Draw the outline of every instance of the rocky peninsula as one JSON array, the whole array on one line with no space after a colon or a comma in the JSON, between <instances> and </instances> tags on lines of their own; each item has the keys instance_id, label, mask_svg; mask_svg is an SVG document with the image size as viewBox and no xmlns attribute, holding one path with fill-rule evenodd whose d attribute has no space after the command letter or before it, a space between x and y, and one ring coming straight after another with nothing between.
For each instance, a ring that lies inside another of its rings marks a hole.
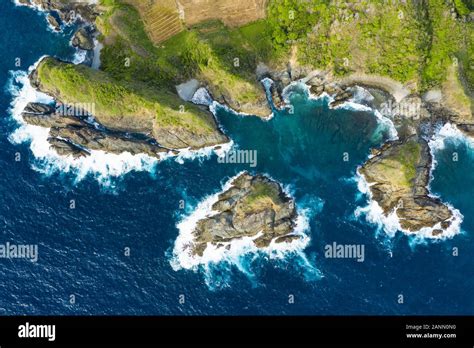
<instances>
[{"instance_id":1,"label":"rocky peninsula","mask_svg":"<svg viewBox=\"0 0 474 348\"><path fill-rule=\"evenodd\" d=\"M46 105L41 106L36 114L31 112L31 104L23 114L26 122L51 128L50 139L56 145L58 138L72 145L73 153L77 155L76 147L87 149L79 154L85 156L88 150L102 150L114 153L127 151L133 154L142 152L156 156L160 152L185 148L198 149L204 147L217 145L228 142L227 138L218 128L212 114L191 104L187 110L180 107L181 102L173 95L165 91L152 92L139 84L122 84L112 79L105 74L82 65L75 65L59 61L53 58L45 58L39 64L37 69L30 74L31 83L36 89L53 97L58 105L64 105L62 114L53 111ZM86 113L81 108L88 105L94 108L93 117L96 124L94 128L79 117ZM131 134L139 135L149 141L136 141ZM62 153L68 153L67 149L63 148ZM73 110L71 114L66 107Z\"/></svg>"}]
</instances>

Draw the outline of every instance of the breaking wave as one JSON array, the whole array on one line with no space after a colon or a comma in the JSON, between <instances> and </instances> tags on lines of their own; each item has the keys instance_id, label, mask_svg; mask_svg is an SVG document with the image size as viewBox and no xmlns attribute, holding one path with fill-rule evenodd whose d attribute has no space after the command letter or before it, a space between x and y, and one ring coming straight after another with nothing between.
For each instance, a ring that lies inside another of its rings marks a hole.
<instances>
[{"instance_id":1,"label":"breaking wave","mask_svg":"<svg viewBox=\"0 0 474 348\"><path fill-rule=\"evenodd\" d=\"M433 159L433 165L432 172L436 167L437 163L436 158L436 153L445 149L446 145L446 141L451 141L456 145L463 144L467 145L474 152L474 139L468 137L459 130L456 125L449 123L444 124L429 141L429 145Z\"/></svg>"}]
</instances>

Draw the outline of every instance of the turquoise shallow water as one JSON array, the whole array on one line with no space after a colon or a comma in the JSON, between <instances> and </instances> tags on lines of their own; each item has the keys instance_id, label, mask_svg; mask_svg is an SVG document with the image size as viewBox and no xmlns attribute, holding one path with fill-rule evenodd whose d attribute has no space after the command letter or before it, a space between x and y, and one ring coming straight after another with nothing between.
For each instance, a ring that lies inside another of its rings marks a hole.
<instances>
[{"instance_id":1,"label":"turquoise shallow water","mask_svg":"<svg viewBox=\"0 0 474 348\"><path fill-rule=\"evenodd\" d=\"M12 144L7 138L18 126L12 119L8 109L12 100L11 71L16 71L13 58L22 57L24 71L45 53L71 60L75 51L69 47L70 30L64 34L54 34L46 29L44 17L28 9L15 7L9 1L1 1L0 8L0 39L3 51L0 57L0 80L5 87L0 96L1 121L0 126L0 242L39 244L39 260L36 264L25 260L0 260L0 314L304 314L474 314L473 239L473 158L471 150L462 144L448 143L445 149L436 153L438 165L434 173L433 191L464 214L463 233L447 241L415 244L399 232L393 239L377 232L377 227L354 217L354 210L368 203L354 181L355 169L367 158L370 148L383 142L387 135L372 113L329 109L325 100L309 100L303 90L296 89L291 98L295 113L281 112L269 121L235 115L221 108L217 112L217 119L239 149L257 150L257 167L218 163L215 155L178 163L173 160L162 162L149 172L133 172L114 179L107 185L101 184L91 174L78 183L76 174L56 172L48 175L33 169L39 165L27 144ZM270 260L264 255L243 257L238 265L217 265L206 271L173 270L170 264L174 242L179 232L176 225L207 196L220 190L224 182L243 170L267 174L282 183L294 197L300 211L305 211L309 219L310 244L301 255L290 255L284 260ZM324 257L324 246L332 242L365 245L365 262L348 259L328 259ZM450 161L453 150L460 152L459 162ZM69 209L70 199L76 200L76 210ZM76 304L69 304L70 294L76 294ZM22 153L22 161L14 162L16 152ZM127 258L123 253L124 247L130 247L131 253ZM295 295L295 304L288 304L289 294ZM179 304L178 298L186 294L186 304ZM452 256L453 247L459 248L459 257ZM404 295L404 304L397 303L399 293ZM186 209L180 209L180 200L185 201Z\"/></svg>"}]
</instances>

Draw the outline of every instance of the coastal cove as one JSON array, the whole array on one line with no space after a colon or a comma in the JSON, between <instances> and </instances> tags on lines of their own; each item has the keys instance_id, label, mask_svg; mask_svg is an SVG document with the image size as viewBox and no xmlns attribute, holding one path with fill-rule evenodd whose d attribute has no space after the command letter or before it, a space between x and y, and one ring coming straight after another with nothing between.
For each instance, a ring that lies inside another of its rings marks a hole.
<instances>
[{"instance_id":1,"label":"coastal cove","mask_svg":"<svg viewBox=\"0 0 474 348\"><path fill-rule=\"evenodd\" d=\"M461 175L472 171L473 153L470 143L460 132L444 133L435 127L428 142L436 164L428 163L424 181L419 185L431 190L426 196L436 195L459 215L458 229L446 238L422 238L401 233L387 233L375 213L356 214L374 202L360 191L359 168L387 141L406 136L404 132L395 132L393 123L374 109L372 96L385 95L364 83L365 89L350 81L342 92L352 91L350 95L323 93L312 95L321 85L305 86L297 77L277 93L271 86L267 92L277 98L265 106L271 118L240 115L222 104L212 103L211 110L220 143L194 147L166 146L166 155L155 157L139 153L102 153L73 159L51 154L48 141L52 134L35 126L18 124L21 114L31 101L52 102L47 96L37 94L29 83L30 67L44 55L54 56L62 61L74 61L78 51L69 46L74 30L54 33L46 28L43 16L25 7L2 4L0 8L18 21L27 20L35 26L28 29L40 36L34 51L27 46L6 55L1 77L6 87L0 101L3 112L1 145L5 150L0 161L5 173L0 185L6 193L2 198L1 224L6 240L39 245L38 264L12 262L1 265L0 274L15 280L1 289L0 313L13 314L21 302L26 313L117 314L434 314L450 313L467 314L474 312L472 301L461 294L474 291L473 277L459 277L472 269L474 206L471 201L473 178ZM252 175L261 174L278 184L287 198L293 200L299 221L304 242L295 249L275 255L257 250L229 254L220 262L208 262L195 267L178 267L175 245L190 217L211 202L210 198L227 190L230 181L245 170ZM336 243L364 245L364 262L325 258L325 246ZM251 166L245 163L224 163L217 156L232 149L256 151L258 160ZM24 57L21 69L15 68L12 63L17 55ZM79 304L71 305L67 299L71 293L77 294ZM461 160L455 163L448 160L453 152L458 152ZM396 298L402 292L407 300L404 305L397 304ZM181 306L177 299L184 292L189 302ZM291 306L287 300L290 293L298 300ZM12 267L21 270L18 276L10 272ZM282 81L268 73L276 85ZM32 290L19 296L19 288ZM459 255L453 258L453 248L460 249ZM9 25L3 17L1 26ZM21 161L14 161L17 152Z\"/></svg>"}]
</instances>

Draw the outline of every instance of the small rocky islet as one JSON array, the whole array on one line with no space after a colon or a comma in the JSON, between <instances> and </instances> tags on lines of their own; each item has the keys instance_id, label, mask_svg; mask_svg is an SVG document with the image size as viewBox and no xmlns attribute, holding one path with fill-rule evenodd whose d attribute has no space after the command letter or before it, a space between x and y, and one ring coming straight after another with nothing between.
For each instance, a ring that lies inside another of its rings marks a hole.
<instances>
[{"instance_id":1,"label":"small rocky islet","mask_svg":"<svg viewBox=\"0 0 474 348\"><path fill-rule=\"evenodd\" d=\"M193 232L193 246L191 251L193 255L202 256L208 246L213 245L218 248L222 247L231 249L233 241L248 237L252 238L254 245L259 248L266 248L272 243L289 243L302 237L293 233L296 223L297 213L294 200L286 194L278 183L263 175L254 175L244 172L231 181L231 187L218 195L217 201L213 203L212 208L213 214L198 221Z\"/></svg>"}]
</instances>

